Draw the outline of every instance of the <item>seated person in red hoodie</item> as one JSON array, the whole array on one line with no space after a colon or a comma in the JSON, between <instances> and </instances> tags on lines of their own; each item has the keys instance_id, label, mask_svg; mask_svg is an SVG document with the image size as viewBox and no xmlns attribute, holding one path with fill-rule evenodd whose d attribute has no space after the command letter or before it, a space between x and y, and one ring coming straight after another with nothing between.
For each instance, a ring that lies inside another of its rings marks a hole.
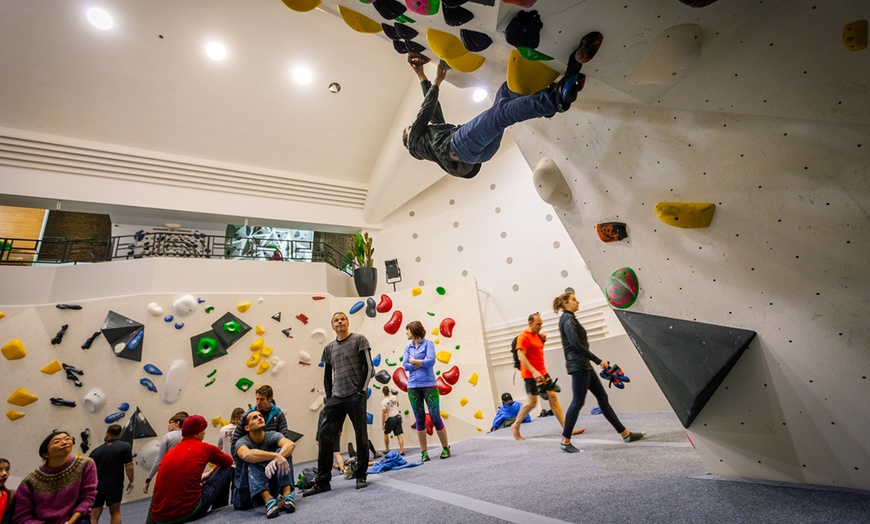
<instances>
[{"instance_id":1,"label":"seated person in red hoodie","mask_svg":"<svg viewBox=\"0 0 870 524\"><path fill-rule=\"evenodd\" d=\"M229 484L233 473L233 459L214 445L203 442L207 425L206 419L199 415L192 415L185 420L182 427L182 440L165 455L158 470L151 507L149 522L154 524L191 522L204 516L211 509L227 505ZM218 466L211 471L207 480L203 481L203 473L209 461Z\"/></svg>"}]
</instances>

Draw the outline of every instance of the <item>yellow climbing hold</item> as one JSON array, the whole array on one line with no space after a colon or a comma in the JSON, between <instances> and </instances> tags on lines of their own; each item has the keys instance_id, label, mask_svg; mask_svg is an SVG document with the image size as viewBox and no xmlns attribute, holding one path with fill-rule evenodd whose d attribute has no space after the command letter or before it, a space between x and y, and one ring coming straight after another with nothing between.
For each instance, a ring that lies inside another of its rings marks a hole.
<instances>
[{"instance_id":1,"label":"yellow climbing hold","mask_svg":"<svg viewBox=\"0 0 870 524\"><path fill-rule=\"evenodd\" d=\"M440 414L443 419L445 419L449 418L449 414L447 412L441 411Z\"/></svg>"},{"instance_id":2,"label":"yellow climbing hold","mask_svg":"<svg viewBox=\"0 0 870 524\"><path fill-rule=\"evenodd\" d=\"M257 370L256 374L260 375L264 373L270 369L271 365L269 361L267 360L262 360L264 361L260 362L259 367Z\"/></svg>"},{"instance_id":3,"label":"yellow climbing hold","mask_svg":"<svg viewBox=\"0 0 870 524\"><path fill-rule=\"evenodd\" d=\"M478 383L479 375L475 372L474 371L468 381L470 383L475 387Z\"/></svg>"},{"instance_id":4,"label":"yellow climbing hold","mask_svg":"<svg viewBox=\"0 0 870 524\"><path fill-rule=\"evenodd\" d=\"M478 427L476 428L478 432L482 432L482 428L480 427Z\"/></svg>"},{"instance_id":5,"label":"yellow climbing hold","mask_svg":"<svg viewBox=\"0 0 870 524\"><path fill-rule=\"evenodd\" d=\"M53 374L61 370L62 366L58 360L55 360L45 366L40 371L47 374Z\"/></svg>"},{"instance_id":6,"label":"yellow climbing hold","mask_svg":"<svg viewBox=\"0 0 870 524\"><path fill-rule=\"evenodd\" d=\"M211 420L212 425L215 427L221 427L225 426L229 424L226 420L221 417L223 416L217 416L212 419Z\"/></svg>"},{"instance_id":7,"label":"yellow climbing hold","mask_svg":"<svg viewBox=\"0 0 870 524\"><path fill-rule=\"evenodd\" d=\"M307 12L315 9L320 6L322 0L281 0L285 5L292 10L299 12Z\"/></svg>"},{"instance_id":8,"label":"yellow climbing hold","mask_svg":"<svg viewBox=\"0 0 870 524\"><path fill-rule=\"evenodd\" d=\"M251 305L251 303L249 302L244 302L246 303L241 303L237 305L237 310L241 313L247 312Z\"/></svg>"},{"instance_id":9,"label":"yellow climbing hold","mask_svg":"<svg viewBox=\"0 0 870 524\"><path fill-rule=\"evenodd\" d=\"M432 335L438 335L439 333L439 328L437 327L435 327L431 332Z\"/></svg>"},{"instance_id":10,"label":"yellow climbing hold","mask_svg":"<svg viewBox=\"0 0 870 524\"><path fill-rule=\"evenodd\" d=\"M376 21L369 18L362 14L339 5L338 7L341 16L345 23L354 30L361 33L371 34L380 33L383 29L381 24Z\"/></svg>"},{"instance_id":11,"label":"yellow climbing hold","mask_svg":"<svg viewBox=\"0 0 870 524\"><path fill-rule=\"evenodd\" d=\"M25 357L26 351L21 340L16 338L5 344L0 350L5 358L9 360L17 360Z\"/></svg>"},{"instance_id":12,"label":"yellow climbing hold","mask_svg":"<svg viewBox=\"0 0 870 524\"><path fill-rule=\"evenodd\" d=\"M38 397L34 394L24 388L18 388L8 397L7 402L14 405L21 406L25 406L37 401Z\"/></svg>"},{"instance_id":13,"label":"yellow climbing hold","mask_svg":"<svg viewBox=\"0 0 870 524\"><path fill-rule=\"evenodd\" d=\"M483 414L481 410L477 410L474 414L474 418L481 419L483 419Z\"/></svg>"},{"instance_id":14,"label":"yellow climbing hold","mask_svg":"<svg viewBox=\"0 0 870 524\"><path fill-rule=\"evenodd\" d=\"M435 345L440 344L440 339L434 339L433 341Z\"/></svg>"},{"instance_id":15,"label":"yellow climbing hold","mask_svg":"<svg viewBox=\"0 0 870 524\"><path fill-rule=\"evenodd\" d=\"M412 296L419 296L421 293L422 295L422 288L420 287L416 287L412 289Z\"/></svg>"},{"instance_id":16,"label":"yellow climbing hold","mask_svg":"<svg viewBox=\"0 0 870 524\"><path fill-rule=\"evenodd\" d=\"M454 70L465 73L469 73L474 71L481 67L481 65L486 61L485 57L470 52L457 58L445 59L445 61Z\"/></svg>"},{"instance_id":17,"label":"yellow climbing hold","mask_svg":"<svg viewBox=\"0 0 870 524\"><path fill-rule=\"evenodd\" d=\"M426 36L429 47L436 56L446 60L458 58L470 53L464 46L459 38L450 33L428 28L426 31Z\"/></svg>"},{"instance_id":18,"label":"yellow climbing hold","mask_svg":"<svg viewBox=\"0 0 870 524\"><path fill-rule=\"evenodd\" d=\"M510 52L509 62L507 70L507 83L510 90L517 93L525 95L531 95L549 86L560 74L540 61L530 61L522 57L518 50L515 49Z\"/></svg>"},{"instance_id":19,"label":"yellow climbing hold","mask_svg":"<svg viewBox=\"0 0 870 524\"><path fill-rule=\"evenodd\" d=\"M260 324L256 325L255 331L258 336L263 336L261 335L265 334L265 330Z\"/></svg>"},{"instance_id":20,"label":"yellow climbing hold","mask_svg":"<svg viewBox=\"0 0 870 524\"><path fill-rule=\"evenodd\" d=\"M6 316L5 313L1 312L0 313L0 319L4 318Z\"/></svg>"},{"instance_id":21,"label":"yellow climbing hold","mask_svg":"<svg viewBox=\"0 0 870 524\"><path fill-rule=\"evenodd\" d=\"M460 399L460 405L464 407L468 402L468 399L464 397Z\"/></svg>"},{"instance_id":22,"label":"yellow climbing hold","mask_svg":"<svg viewBox=\"0 0 870 524\"><path fill-rule=\"evenodd\" d=\"M453 354L447 351L441 351L436 354L436 359L441 362L445 364L448 364L452 355Z\"/></svg>"},{"instance_id":23,"label":"yellow climbing hold","mask_svg":"<svg viewBox=\"0 0 870 524\"><path fill-rule=\"evenodd\" d=\"M666 224L676 227L685 228L705 228L709 226L713 218L715 211L715 204L707 202L660 202L656 204L656 213L659 219Z\"/></svg>"},{"instance_id":24,"label":"yellow climbing hold","mask_svg":"<svg viewBox=\"0 0 870 524\"><path fill-rule=\"evenodd\" d=\"M248 368L252 368L256 366L260 363L261 357L262 356L258 353L252 353L249 357L246 364Z\"/></svg>"},{"instance_id":25,"label":"yellow climbing hold","mask_svg":"<svg viewBox=\"0 0 870 524\"><path fill-rule=\"evenodd\" d=\"M260 354L264 357L271 357L273 353L273 348L269 346L265 346L260 350Z\"/></svg>"},{"instance_id":26,"label":"yellow climbing hold","mask_svg":"<svg viewBox=\"0 0 870 524\"><path fill-rule=\"evenodd\" d=\"M260 351L263 349L264 345L264 339L262 338L258 338L255 342L250 345L250 350L253 352Z\"/></svg>"},{"instance_id":27,"label":"yellow climbing hold","mask_svg":"<svg viewBox=\"0 0 870 524\"><path fill-rule=\"evenodd\" d=\"M10 409L6 414L7 418L8 418L12 421L18 420L26 415L25 413L15 409Z\"/></svg>"}]
</instances>

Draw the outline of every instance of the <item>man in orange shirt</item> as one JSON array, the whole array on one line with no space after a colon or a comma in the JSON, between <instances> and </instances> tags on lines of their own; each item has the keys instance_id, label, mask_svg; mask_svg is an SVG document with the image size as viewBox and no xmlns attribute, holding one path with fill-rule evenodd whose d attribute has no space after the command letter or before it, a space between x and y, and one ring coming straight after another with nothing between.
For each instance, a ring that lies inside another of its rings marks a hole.
<instances>
[{"instance_id":1,"label":"man in orange shirt","mask_svg":"<svg viewBox=\"0 0 870 524\"><path fill-rule=\"evenodd\" d=\"M520 425L525 418L537 405L537 398L539 394L538 384L544 382L549 379L544 360L543 350L546 339L546 335L540 332L543 323L539 314L535 313L528 316L529 327L517 337L516 347L517 357L520 362L521 375L525 382L525 387L529 397L527 403L523 405L511 429L515 440L525 440L520 433ZM556 395L556 390L547 390L545 399L549 401L550 406L560 425L564 427L564 414ZM573 434L579 434L584 432L585 428L574 430Z\"/></svg>"}]
</instances>

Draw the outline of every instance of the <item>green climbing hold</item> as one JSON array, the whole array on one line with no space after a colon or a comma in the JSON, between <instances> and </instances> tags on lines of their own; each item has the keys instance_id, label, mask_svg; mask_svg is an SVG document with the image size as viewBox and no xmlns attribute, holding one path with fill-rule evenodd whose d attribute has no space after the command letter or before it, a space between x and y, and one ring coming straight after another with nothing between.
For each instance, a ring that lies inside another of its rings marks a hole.
<instances>
[{"instance_id":1,"label":"green climbing hold","mask_svg":"<svg viewBox=\"0 0 870 524\"><path fill-rule=\"evenodd\" d=\"M436 288L436 292L440 295L445 295L446 293L446 292L445 288L439 286L439 287Z\"/></svg>"},{"instance_id":2,"label":"green climbing hold","mask_svg":"<svg viewBox=\"0 0 870 524\"><path fill-rule=\"evenodd\" d=\"M216 352L218 342L214 338L208 337L202 337L198 342L196 351L197 355L203 358L207 358L211 356Z\"/></svg>"},{"instance_id":3,"label":"green climbing hold","mask_svg":"<svg viewBox=\"0 0 870 524\"><path fill-rule=\"evenodd\" d=\"M398 22L407 24L408 23L415 23L415 20L403 14L395 18L395 21Z\"/></svg>"},{"instance_id":4,"label":"green climbing hold","mask_svg":"<svg viewBox=\"0 0 870 524\"><path fill-rule=\"evenodd\" d=\"M232 320L224 323L223 328L225 332L232 334L237 334L241 332L241 325L239 321L235 320Z\"/></svg>"},{"instance_id":5,"label":"green climbing hold","mask_svg":"<svg viewBox=\"0 0 870 524\"><path fill-rule=\"evenodd\" d=\"M457 344L455 347L456 350L459 350L460 349L460 345Z\"/></svg>"},{"instance_id":6,"label":"green climbing hold","mask_svg":"<svg viewBox=\"0 0 870 524\"><path fill-rule=\"evenodd\" d=\"M433 316L434 318L435 314L436 313L431 312L428 312L426 313L430 316Z\"/></svg>"},{"instance_id":7,"label":"green climbing hold","mask_svg":"<svg viewBox=\"0 0 870 524\"><path fill-rule=\"evenodd\" d=\"M441 371L439 370L434 374L439 375L441 374Z\"/></svg>"},{"instance_id":8,"label":"green climbing hold","mask_svg":"<svg viewBox=\"0 0 870 524\"><path fill-rule=\"evenodd\" d=\"M214 383L215 383L216 379L214 378L213 377L210 381L205 384L205 387L208 387Z\"/></svg>"},{"instance_id":9,"label":"green climbing hold","mask_svg":"<svg viewBox=\"0 0 870 524\"><path fill-rule=\"evenodd\" d=\"M389 359L385 359L385 363L389 366L396 366L397 364L397 363L392 361Z\"/></svg>"},{"instance_id":10,"label":"green climbing hold","mask_svg":"<svg viewBox=\"0 0 870 524\"><path fill-rule=\"evenodd\" d=\"M409 410L405 410L404 413L405 415L409 415Z\"/></svg>"},{"instance_id":11,"label":"green climbing hold","mask_svg":"<svg viewBox=\"0 0 870 524\"><path fill-rule=\"evenodd\" d=\"M370 384L376 389L380 389L380 386L376 384Z\"/></svg>"},{"instance_id":12,"label":"green climbing hold","mask_svg":"<svg viewBox=\"0 0 870 524\"><path fill-rule=\"evenodd\" d=\"M246 393L250 387L252 387L253 383L251 380L245 377L241 377L235 384L237 388Z\"/></svg>"},{"instance_id":13,"label":"green climbing hold","mask_svg":"<svg viewBox=\"0 0 870 524\"><path fill-rule=\"evenodd\" d=\"M209 313L214 310L214 307L212 306L207 306L204 311L207 313Z\"/></svg>"},{"instance_id":14,"label":"green climbing hold","mask_svg":"<svg viewBox=\"0 0 870 524\"><path fill-rule=\"evenodd\" d=\"M214 376L217 372L217 371L215 368L212 372L207 375L208 378L210 378Z\"/></svg>"},{"instance_id":15,"label":"green climbing hold","mask_svg":"<svg viewBox=\"0 0 870 524\"><path fill-rule=\"evenodd\" d=\"M517 49L523 58L530 61L544 61L553 60L553 58L545 54L539 52L533 49L525 47L517 47Z\"/></svg>"}]
</instances>

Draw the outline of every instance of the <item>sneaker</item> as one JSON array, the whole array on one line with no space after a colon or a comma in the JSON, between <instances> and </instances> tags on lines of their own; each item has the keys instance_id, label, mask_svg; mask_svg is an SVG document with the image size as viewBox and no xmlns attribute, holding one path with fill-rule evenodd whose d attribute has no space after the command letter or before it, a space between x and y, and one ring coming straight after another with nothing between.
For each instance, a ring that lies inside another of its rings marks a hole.
<instances>
[{"instance_id":1,"label":"sneaker","mask_svg":"<svg viewBox=\"0 0 870 524\"><path fill-rule=\"evenodd\" d=\"M442 448L442 451L440 455L440 459L445 459L450 457L451 455L449 447L445 448Z\"/></svg>"},{"instance_id":2,"label":"sneaker","mask_svg":"<svg viewBox=\"0 0 870 524\"><path fill-rule=\"evenodd\" d=\"M280 513L281 509L278 502L275 498L271 498L266 504L266 518L271 519L277 517Z\"/></svg>"},{"instance_id":3,"label":"sneaker","mask_svg":"<svg viewBox=\"0 0 870 524\"><path fill-rule=\"evenodd\" d=\"M320 485L315 483L314 486L303 491L303 497L312 496L320 493L327 492L331 490L331 484Z\"/></svg>"},{"instance_id":4,"label":"sneaker","mask_svg":"<svg viewBox=\"0 0 870 524\"><path fill-rule=\"evenodd\" d=\"M587 34L583 37L576 51L572 56L575 61L581 64L587 63L592 60L598 51L603 41L603 35L599 32L595 31Z\"/></svg>"},{"instance_id":5,"label":"sneaker","mask_svg":"<svg viewBox=\"0 0 870 524\"><path fill-rule=\"evenodd\" d=\"M367 480L362 478L358 478L356 481L356 489L362 489L368 486L367 481Z\"/></svg>"},{"instance_id":6,"label":"sneaker","mask_svg":"<svg viewBox=\"0 0 870 524\"><path fill-rule=\"evenodd\" d=\"M628 443L640 440L645 436L646 432L630 432L627 436L623 437L624 443Z\"/></svg>"},{"instance_id":7,"label":"sneaker","mask_svg":"<svg viewBox=\"0 0 870 524\"><path fill-rule=\"evenodd\" d=\"M284 496L281 504L284 510L290 513L295 512L296 508L295 498L292 492Z\"/></svg>"},{"instance_id":8,"label":"sneaker","mask_svg":"<svg viewBox=\"0 0 870 524\"><path fill-rule=\"evenodd\" d=\"M430 460L429 456L427 451L422 451L421 457L421 461L424 462L426 462Z\"/></svg>"},{"instance_id":9,"label":"sneaker","mask_svg":"<svg viewBox=\"0 0 870 524\"><path fill-rule=\"evenodd\" d=\"M574 446L573 445L573 444L569 442L570 443L564 444L565 443L560 443L560 449L565 452L570 453L578 453L580 450Z\"/></svg>"},{"instance_id":10,"label":"sneaker","mask_svg":"<svg viewBox=\"0 0 870 524\"><path fill-rule=\"evenodd\" d=\"M405 456L405 452L403 451L401 451L400 453L401 454L399 455L404 457Z\"/></svg>"}]
</instances>

